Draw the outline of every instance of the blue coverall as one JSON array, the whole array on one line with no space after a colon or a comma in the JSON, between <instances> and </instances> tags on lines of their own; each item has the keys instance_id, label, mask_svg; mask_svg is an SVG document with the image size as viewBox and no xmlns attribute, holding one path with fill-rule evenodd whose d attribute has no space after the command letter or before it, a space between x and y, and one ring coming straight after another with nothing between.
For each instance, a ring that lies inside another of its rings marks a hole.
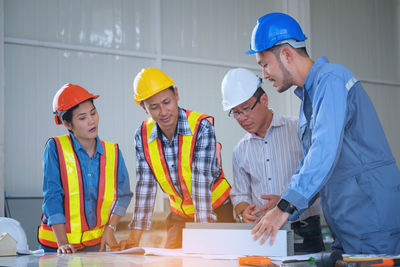
<instances>
[{"instance_id":1,"label":"blue coverall","mask_svg":"<svg viewBox=\"0 0 400 267\"><path fill-rule=\"evenodd\" d=\"M361 84L348 69L340 65L329 63L327 57L321 57L314 64L309 73L303 86L296 89L295 94L302 99L299 124L304 157L282 197L294 205L297 210L289 219L293 220L310 205L319 193L325 217L335 239L332 248L347 253L377 253L400 254L400 174L388 144L383 130L373 105Z\"/></svg>"}]
</instances>

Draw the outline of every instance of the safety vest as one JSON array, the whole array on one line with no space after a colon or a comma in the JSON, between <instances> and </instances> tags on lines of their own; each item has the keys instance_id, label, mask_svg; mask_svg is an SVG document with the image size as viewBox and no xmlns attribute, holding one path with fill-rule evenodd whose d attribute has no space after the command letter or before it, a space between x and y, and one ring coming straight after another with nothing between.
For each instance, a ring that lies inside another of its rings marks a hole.
<instances>
[{"instance_id":1,"label":"safety vest","mask_svg":"<svg viewBox=\"0 0 400 267\"><path fill-rule=\"evenodd\" d=\"M153 172L162 190L169 195L170 206L172 211L181 216L193 218L195 214L191 192L192 188L191 184L193 152L200 123L203 119L208 119L213 125L213 118L207 115L192 111L186 110L189 125L193 135L178 135L179 146L178 159L178 175L182 192L182 195L177 191L172 182L165 158L160 138L155 138L152 142L148 142L151 133L155 124L154 120L150 118L143 122L142 127L142 140L145 158ZM216 180L212 188L212 207L215 211L229 196L231 188L222 171L220 175ZM221 145L217 142L216 154L221 168L221 162L220 157Z\"/></svg>"},{"instance_id":2,"label":"safety vest","mask_svg":"<svg viewBox=\"0 0 400 267\"><path fill-rule=\"evenodd\" d=\"M81 249L85 246L92 246L99 243L106 224L117 199L117 182L118 158L119 152L118 145L110 142L100 141L104 150L104 155L100 155L100 163L96 217L97 219L95 228L89 229L85 213L83 183L80 162L74 150L70 134L53 138L57 149L62 186L64 190L64 207L66 223L65 228L68 240L70 244L74 244L77 249ZM40 244L50 247L57 248L57 244L56 239L51 227L44 223L44 214L38 232L38 239Z\"/></svg>"}]
</instances>

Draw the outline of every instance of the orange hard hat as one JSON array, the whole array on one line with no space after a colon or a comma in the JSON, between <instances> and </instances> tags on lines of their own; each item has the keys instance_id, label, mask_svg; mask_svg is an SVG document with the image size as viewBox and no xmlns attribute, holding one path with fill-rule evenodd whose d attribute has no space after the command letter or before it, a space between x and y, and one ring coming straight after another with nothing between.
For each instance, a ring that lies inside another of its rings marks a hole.
<instances>
[{"instance_id":1,"label":"orange hard hat","mask_svg":"<svg viewBox=\"0 0 400 267\"><path fill-rule=\"evenodd\" d=\"M94 95L90 93L82 87L78 85L68 83L61 87L55 95L53 99L53 112L55 115L55 123L58 125L62 124L62 115L71 108L87 100L91 99L95 99L99 97L99 95Z\"/></svg>"}]
</instances>

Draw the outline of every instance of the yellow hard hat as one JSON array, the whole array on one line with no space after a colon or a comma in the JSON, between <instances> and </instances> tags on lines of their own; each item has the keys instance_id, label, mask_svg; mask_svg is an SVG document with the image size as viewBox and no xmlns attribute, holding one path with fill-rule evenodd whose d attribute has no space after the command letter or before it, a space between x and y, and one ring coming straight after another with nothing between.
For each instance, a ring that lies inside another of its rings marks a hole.
<instances>
[{"instance_id":1,"label":"yellow hard hat","mask_svg":"<svg viewBox=\"0 0 400 267\"><path fill-rule=\"evenodd\" d=\"M164 72L159 69L155 68L143 68L136 76L134 80L133 86L134 90L134 99L137 104L140 104L144 100L156 94L161 91L170 87L174 84L174 80L166 75Z\"/></svg>"}]
</instances>

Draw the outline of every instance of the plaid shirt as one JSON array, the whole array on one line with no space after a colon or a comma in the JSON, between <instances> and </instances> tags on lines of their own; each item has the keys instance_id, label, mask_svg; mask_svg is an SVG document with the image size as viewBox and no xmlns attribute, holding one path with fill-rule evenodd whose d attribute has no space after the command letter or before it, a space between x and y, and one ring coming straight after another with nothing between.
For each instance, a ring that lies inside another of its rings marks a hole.
<instances>
[{"instance_id":1,"label":"plaid shirt","mask_svg":"<svg viewBox=\"0 0 400 267\"><path fill-rule=\"evenodd\" d=\"M195 222L211 222L216 221L216 216L213 211L211 204L211 188L217 178L221 172L216 155L216 141L214 128L208 120L204 119L199 126L196 142L193 153L192 172L192 198L195 211ZM149 230L151 227L151 220L157 188L157 182L153 173L145 158L141 134L142 125L136 131L135 137L136 151L136 192L135 211L130 226L131 229L138 229ZM178 174L178 135L192 135L185 110L179 107L177 128L173 139L170 141L165 137L158 126L153 128L148 143L158 137L161 141L163 151L173 185L179 194L182 195Z\"/></svg>"}]
</instances>

